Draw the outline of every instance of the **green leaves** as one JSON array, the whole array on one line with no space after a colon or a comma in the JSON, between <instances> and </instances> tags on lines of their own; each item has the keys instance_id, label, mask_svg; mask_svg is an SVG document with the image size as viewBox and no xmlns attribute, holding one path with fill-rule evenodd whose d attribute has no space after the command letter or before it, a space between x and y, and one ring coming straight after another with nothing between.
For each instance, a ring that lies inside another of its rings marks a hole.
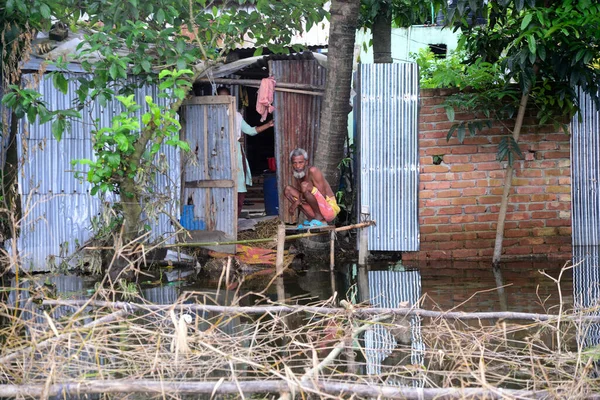
<instances>
[{"instance_id":1,"label":"green leaves","mask_svg":"<svg viewBox=\"0 0 600 400\"><path fill-rule=\"evenodd\" d=\"M507 159L508 164L512 166L515 160L515 157L523 158L523 155L518 145L512 136L506 136L501 139L499 144L497 156L497 160L500 161Z\"/></svg>"}]
</instances>

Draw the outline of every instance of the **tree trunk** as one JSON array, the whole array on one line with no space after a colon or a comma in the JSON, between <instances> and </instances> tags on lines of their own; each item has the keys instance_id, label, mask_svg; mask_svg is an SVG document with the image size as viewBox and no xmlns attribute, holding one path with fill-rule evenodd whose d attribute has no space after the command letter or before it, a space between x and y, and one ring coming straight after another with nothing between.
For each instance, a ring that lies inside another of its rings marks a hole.
<instances>
[{"instance_id":1,"label":"tree trunk","mask_svg":"<svg viewBox=\"0 0 600 400\"><path fill-rule=\"evenodd\" d=\"M495 269L499 267L502 250L504 231L508 202L512 181L513 173L514 169L512 165L509 165L506 170L504 184L504 188L499 211L494 250L492 264ZM524 92L521 99L513 133L514 140L517 144L519 138L529 96L529 92Z\"/></svg>"},{"instance_id":2,"label":"tree trunk","mask_svg":"<svg viewBox=\"0 0 600 400\"><path fill-rule=\"evenodd\" d=\"M345 139L348 134L348 114L351 108L349 104L351 85L355 38L360 4L360 0L332 0L330 11L330 23L329 42L336 45L329 46L327 78L320 121L320 131L313 163L322 170L324 176L331 185L334 193L337 189L339 176L338 164L343 159Z\"/></svg>"},{"instance_id":3,"label":"tree trunk","mask_svg":"<svg viewBox=\"0 0 600 400\"><path fill-rule=\"evenodd\" d=\"M393 62L391 54L391 33L392 19L389 7L386 2L380 2L380 9L373 23L372 30L374 63L391 63Z\"/></svg>"}]
</instances>

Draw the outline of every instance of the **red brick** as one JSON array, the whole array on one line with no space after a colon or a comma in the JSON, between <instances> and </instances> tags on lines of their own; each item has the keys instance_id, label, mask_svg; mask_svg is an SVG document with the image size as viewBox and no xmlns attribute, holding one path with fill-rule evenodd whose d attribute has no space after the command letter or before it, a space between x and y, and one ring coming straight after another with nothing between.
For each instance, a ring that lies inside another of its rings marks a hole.
<instances>
[{"instance_id":1,"label":"red brick","mask_svg":"<svg viewBox=\"0 0 600 400\"><path fill-rule=\"evenodd\" d=\"M437 139L420 139L419 142L419 146L422 148L431 147L435 147L436 145L437 147L438 141Z\"/></svg>"},{"instance_id":2,"label":"red brick","mask_svg":"<svg viewBox=\"0 0 600 400\"><path fill-rule=\"evenodd\" d=\"M475 217L472 215L457 215L450 217L450 222L453 223L469 223L475 221Z\"/></svg>"},{"instance_id":3,"label":"red brick","mask_svg":"<svg viewBox=\"0 0 600 400\"><path fill-rule=\"evenodd\" d=\"M473 164L453 164L450 169L452 173L453 172L469 172L474 171L475 168Z\"/></svg>"},{"instance_id":4,"label":"red brick","mask_svg":"<svg viewBox=\"0 0 600 400\"><path fill-rule=\"evenodd\" d=\"M424 217L427 216L431 216L435 215L435 209L433 208L424 208L424 209L419 210L420 216Z\"/></svg>"},{"instance_id":5,"label":"red brick","mask_svg":"<svg viewBox=\"0 0 600 400\"><path fill-rule=\"evenodd\" d=\"M449 221L449 217L445 216L447 217L435 216L437 217L430 217L424 218L423 223L425 225L430 225L447 224Z\"/></svg>"},{"instance_id":6,"label":"red brick","mask_svg":"<svg viewBox=\"0 0 600 400\"><path fill-rule=\"evenodd\" d=\"M502 196L504 192L504 188L502 187L493 187L495 188L490 188L489 193L490 195L501 196Z\"/></svg>"},{"instance_id":7,"label":"red brick","mask_svg":"<svg viewBox=\"0 0 600 400\"><path fill-rule=\"evenodd\" d=\"M536 228L540 228L545 226L545 221L541 220L532 220L528 221L521 221L518 223L519 228L524 229Z\"/></svg>"},{"instance_id":8,"label":"red brick","mask_svg":"<svg viewBox=\"0 0 600 400\"><path fill-rule=\"evenodd\" d=\"M465 243L462 241L448 241L450 242L446 242L440 243L438 245L438 249L443 250L451 250L460 249L464 248Z\"/></svg>"},{"instance_id":9,"label":"red brick","mask_svg":"<svg viewBox=\"0 0 600 400\"><path fill-rule=\"evenodd\" d=\"M477 236L476 232L463 232L459 233L456 233L451 235L451 240L456 241L474 240L478 237Z\"/></svg>"},{"instance_id":10,"label":"red brick","mask_svg":"<svg viewBox=\"0 0 600 400\"><path fill-rule=\"evenodd\" d=\"M478 179L482 179L487 178L487 174L485 172L479 171L474 171L472 172L466 172L462 174L462 179L467 180Z\"/></svg>"},{"instance_id":11,"label":"red brick","mask_svg":"<svg viewBox=\"0 0 600 400\"><path fill-rule=\"evenodd\" d=\"M537 211L536 212L532 212L531 215L532 219L546 219L557 218L558 213L555 211L547 211L543 212Z\"/></svg>"},{"instance_id":12,"label":"red brick","mask_svg":"<svg viewBox=\"0 0 600 400\"><path fill-rule=\"evenodd\" d=\"M548 219L545 221L547 227L558 227L571 226L571 219Z\"/></svg>"},{"instance_id":13,"label":"red brick","mask_svg":"<svg viewBox=\"0 0 600 400\"><path fill-rule=\"evenodd\" d=\"M437 192L437 197L440 198L458 197L461 196L461 191L457 190L442 190Z\"/></svg>"},{"instance_id":14,"label":"red brick","mask_svg":"<svg viewBox=\"0 0 600 400\"><path fill-rule=\"evenodd\" d=\"M436 176L436 180L441 181L454 181L458 180L458 177L459 175L455 173L447 173L443 174L437 174Z\"/></svg>"},{"instance_id":15,"label":"red brick","mask_svg":"<svg viewBox=\"0 0 600 400\"><path fill-rule=\"evenodd\" d=\"M476 198L472 197L460 197L458 198L452 199L452 204L455 205L473 205L477 204L477 202Z\"/></svg>"},{"instance_id":16,"label":"red brick","mask_svg":"<svg viewBox=\"0 0 600 400\"><path fill-rule=\"evenodd\" d=\"M511 247L505 248L504 253L507 255L520 255L531 254L532 250L531 246L515 246Z\"/></svg>"},{"instance_id":17,"label":"red brick","mask_svg":"<svg viewBox=\"0 0 600 400\"><path fill-rule=\"evenodd\" d=\"M434 181L435 179L435 174L422 174L422 172L419 176L420 183Z\"/></svg>"},{"instance_id":18,"label":"red brick","mask_svg":"<svg viewBox=\"0 0 600 400\"><path fill-rule=\"evenodd\" d=\"M480 222L495 222L498 220L498 216L495 212L494 214L490 213L485 213L487 214L483 214L477 215L477 221Z\"/></svg>"},{"instance_id":19,"label":"red brick","mask_svg":"<svg viewBox=\"0 0 600 400\"><path fill-rule=\"evenodd\" d=\"M478 197L478 203L481 204L499 204L501 200L501 197L499 196L482 196Z\"/></svg>"},{"instance_id":20,"label":"red brick","mask_svg":"<svg viewBox=\"0 0 600 400\"><path fill-rule=\"evenodd\" d=\"M559 230L559 235L571 235L572 233L572 227L570 226L566 227L559 227L558 232Z\"/></svg>"},{"instance_id":21,"label":"red brick","mask_svg":"<svg viewBox=\"0 0 600 400\"><path fill-rule=\"evenodd\" d=\"M516 171L516 176L523 177L541 177L544 175L543 174L542 170L538 169L521 169Z\"/></svg>"},{"instance_id":22,"label":"red brick","mask_svg":"<svg viewBox=\"0 0 600 400\"><path fill-rule=\"evenodd\" d=\"M546 204L542 203L532 203L527 206L528 211L536 211L545 210L546 208Z\"/></svg>"},{"instance_id":23,"label":"red brick","mask_svg":"<svg viewBox=\"0 0 600 400\"><path fill-rule=\"evenodd\" d=\"M495 161L496 159L496 155L492 153L486 153L482 154L477 154L471 155L471 162L475 163L488 162ZM499 166L498 162L497 165Z\"/></svg>"},{"instance_id":24,"label":"red brick","mask_svg":"<svg viewBox=\"0 0 600 400\"><path fill-rule=\"evenodd\" d=\"M437 228L440 233L452 233L459 232L463 231L463 227L462 225L454 224L451 224L447 225L439 225Z\"/></svg>"},{"instance_id":25,"label":"red brick","mask_svg":"<svg viewBox=\"0 0 600 400\"><path fill-rule=\"evenodd\" d=\"M523 237L519 242L519 244L523 246L540 245L544 243L544 238L542 237Z\"/></svg>"},{"instance_id":26,"label":"red brick","mask_svg":"<svg viewBox=\"0 0 600 400\"><path fill-rule=\"evenodd\" d=\"M442 173L447 172L449 171L449 167L445 165L424 165L426 166L422 166L422 173Z\"/></svg>"},{"instance_id":27,"label":"red brick","mask_svg":"<svg viewBox=\"0 0 600 400\"><path fill-rule=\"evenodd\" d=\"M419 193L419 197L425 199L431 198L435 198L436 196L436 192L431 190L421 190Z\"/></svg>"},{"instance_id":28,"label":"red brick","mask_svg":"<svg viewBox=\"0 0 600 400\"><path fill-rule=\"evenodd\" d=\"M451 204L452 199L448 198L449 199L430 199L425 201L425 206L428 207L433 207L450 206Z\"/></svg>"},{"instance_id":29,"label":"red brick","mask_svg":"<svg viewBox=\"0 0 600 400\"><path fill-rule=\"evenodd\" d=\"M433 242L442 242L449 241L451 236L448 234L441 234L437 233L439 234L431 234L425 235L420 239L423 241L428 242L426 241Z\"/></svg>"},{"instance_id":30,"label":"red brick","mask_svg":"<svg viewBox=\"0 0 600 400\"><path fill-rule=\"evenodd\" d=\"M475 187L475 182L477 181L469 180L460 180L452 182L451 183L451 188L468 188Z\"/></svg>"},{"instance_id":31,"label":"red brick","mask_svg":"<svg viewBox=\"0 0 600 400\"><path fill-rule=\"evenodd\" d=\"M432 124L420 124L419 127L421 139L422 138L430 139L445 138L447 132L436 130L434 125Z\"/></svg>"},{"instance_id":32,"label":"red brick","mask_svg":"<svg viewBox=\"0 0 600 400\"><path fill-rule=\"evenodd\" d=\"M465 230L468 231L485 231L491 229L491 227L490 223L470 223L472 224L465 225Z\"/></svg>"},{"instance_id":33,"label":"red brick","mask_svg":"<svg viewBox=\"0 0 600 400\"><path fill-rule=\"evenodd\" d=\"M484 258L492 257L493 255L494 249L492 248L488 249L480 249L478 252L479 257Z\"/></svg>"},{"instance_id":34,"label":"red brick","mask_svg":"<svg viewBox=\"0 0 600 400\"><path fill-rule=\"evenodd\" d=\"M495 156L497 152L497 145L482 145L484 146L479 146L478 152L481 153L493 153Z\"/></svg>"},{"instance_id":35,"label":"red brick","mask_svg":"<svg viewBox=\"0 0 600 400\"><path fill-rule=\"evenodd\" d=\"M570 152L566 151L547 151L543 153L544 160L545 159L558 159L569 158L570 156Z\"/></svg>"},{"instance_id":36,"label":"red brick","mask_svg":"<svg viewBox=\"0 0 600 400\"><path fill-rule=\"evenodd\" d=\"M513 213L508 213L506 217L507 220L513 220L511 221L518 220L529 220L530 218L530 213L526 212L515 212Z\"/></svg>"},{"instance_id":37,"label":"red brick","mask_svg":"<svg viewBox=\"0 0 600 400\"><path fill-rule=\"evenodd\" d=\"M531 195L531 201L534 202L554 201L557 199L557 194L544 193L542 194L535 194Z\"/></svg>"},{"instance_id":38,"label":"red brick","mask_svg":"<svg viewBox=\"0 0 600 400\"><path fill-rule=\"evenodd\" d=\"M556 235L558 231L557 228L553 227L550 227L546 228L534 228L533 231L533 235L536 236L552 236Z\"/></svg>"},{"instance_id":39,"label":"red brick","mask_svg":"<svg viewBox=\"0 0 600 400\"><path fill-rule=\"evenodd\" d=\"M432 182L427 182L421 187L426 190L432 190L449 189L451 185L450 186L450 182L445 181L439 182L440 181L436 181Z\"/></svg>"},{"instance_id":40,"label":"red brick","mask_svg":"<svg viewBox=\"0 0 600 400\"><path fill-rule=\"evenodd\" d=\"M420 232L422 235L425 234L429 234L437 232L437 227L432 225L423 225L425 226L420 226Z\"/></svg>"},{"instance_id":41,"label":"red brick","mask_svg":"<svg viewBox=\"0 0 600 400\"><path fill-rule=\"evenodd\" d=\"M468 248L475 249L479 249L483 248L492 247L494 246L494 241L492 240L484 239L481 239L477 240L469 240L465 242L465 248L470 249Z\"/></svg>"},{"instance_id":42,"label":"red brick","mask_svg":"<svg viewBox=\"0 0 600 400\"><path fill-rule=\"evenodd\" d=\"M514 194L509 196L509 202L518 203L526 203L530 202L531 198L531 196L527 195L518 195Z\"/></svg>"},{"instance_id":43,"label":"red brick","mask_svg":"<svg viewBox=\"0 0 600 400\"><path fill-rule=\"evenodd\" d=\"M467 163L471 160L469 160L470 156L468 155L459 155L449 154L444 156L444 162L448 164L463 163Z\"/></svg>"},{"instance_id":44,"label":"red brick","mask_svg":"<svg viewBox=\"0 0 600 400\"><path fill-rule=\"evenodd\" d=\"M495 239L496 235L496 233L495 228L494 230L478 232L477 233L478 238L483 239Z\"/></svg>"},{"instance_id":45,"label":"red brick","mask_svg":"<svg viewBox=\"0 0 600 400\"><path fill-rule=\"evenodd\" d=\"M494 170L496 171L491 171L487 172L487 177L489 178L500 179L504 180L505 178L505 171L503 170Z\"/></svg>"},{"instance_id":46,"label":"red brick","mask_svg":"<svg viewBox=\"0 0 600 400\"><path fill-rule=\"evenodd\" d=\"M453 154L472 154L477 153L478 149L478 147L473 145L460 145L452 147L451 152Z\"/></svg>"},{"instance_id":47,"label":"red brick","mask_svg":"<svg viewBox=\"0 0 600 400\"><path fill-rule=\"evenodd\" d=\"M558 180L558 184L561 185L571 185L571 178L569 177L560 177Z\"/></svg>"},{"instance_id":48,"label":"red brick","mask_svg":"<svg viewBox=\"0 0 600 400\"><path fill-rule=\"evenodd\" d=\"M545 189L546 193L569 193L572 191L571 190L570 186L547 186Z\"/></svg>"},{"instance_id":49,"label":"red brick","mask_svg":"<svg viewBox=\"0 0 600 400\"><path fill-rule=\"evenodd\" d=\"M463 190L463 195L466 196L478 196L485 195L487 191L487 189L485 188L467 188Z\"/></svg>"},{"instance_id":50,"label":"red brick","mask_svg":"<svg viewBox=\"0 0 600 400\"><path fill-rule=\"evenodd\" d=\"M478 251L475 249L459 249L457 250L453 250L452 253L452 257L455 258L473 258L477 257Z\"/></svg>"},{"instance_id":51,"label":"red brick","mask_svg":"<svg viewBox=\"0 0 600 400\"><path fill-rule=\"evenodd\" d=\"M508 238L514 238L525 237L530 236L530 232L527 230L515 229L511 229L509 230L505 229L504 235Z\"/></svg>"},{"instance_id":52,"label":"red brick","mask_svg":"<svg viewBox=\"0 0 600 400\"><path fill-rule=\"evenodd\" d=\"M437 215L455 215L462 214L462 208L460 207L442 207L438 209Z\"/></svg>"},{"instance_id":53,"label":"red brick","mask_svg":"<svg viewBox=\"0 0 600 400\"><path fill-rule=\"evenodd\" d=\"M441 122L448 121L448 118L446 114L431 114L427 115L420 115L419 118L419 122Z\"/></svg>"},{"instance_id":54,"label":"red brick","mask_svg":"<svg viewBox=\"0 0 600 400\"><path fill-rule=\"evenodd\" d=\"M520 194L534 194L541 193L545 192L543 187L527 186L525 186L515 187L516 192Z\"/></svg>"},{"instance_id":55,"label":"red brick","mask_svg":"<svg viewBox=\"0 0 600 400\"><path fill-rule=\"evenodd\" d=\"M477 214L485 212L487 207L485 206L468 206L464 207L464 212L467 214Z\"/></svg>"},{"instance_id":56,"label":"red brick","mask_svg":"<svg viewBox=\"0 0 600 400\"><path fill-rule=\"evenodd\" d=\"M476 169L481 171L498 170L502 169L502 165L498 162L483 162L481 163L477 163L476 165Z\"/></svg>"}]
</instances>

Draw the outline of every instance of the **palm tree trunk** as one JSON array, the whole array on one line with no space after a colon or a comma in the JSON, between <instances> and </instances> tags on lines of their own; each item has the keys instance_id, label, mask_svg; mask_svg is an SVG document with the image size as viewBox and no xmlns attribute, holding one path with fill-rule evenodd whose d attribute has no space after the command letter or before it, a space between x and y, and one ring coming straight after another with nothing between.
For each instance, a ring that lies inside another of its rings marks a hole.
<instances>
[{"instance_id":1,"label":"palm tree trunk","mask_svg":"<svg viewBox=\"0 0 600 400\"><path fill-rule=\"evenodd\" d=\"M372 29L373 45L373 51L374 63L391 63L393 62L391 54L391 36L392 16L387 3L381 1L380 9L373 23Z\"/></svg>"},{"instance_id":2,"label":"palm tree trunk","mask_svg":"<svg viewBox=\"0 0 600 400\"><path fill-rule=\"evenodd\" d=\"M349 103L350 95L355 38L360 4L360 0L331 0L329 43L334 44L329 47L328 58L327 80L323 100L320 123L320 130L314 162L316 166L320 168L335 192L339 178L339 171L337 167L344 155L344 149L345 139L348 133L348 114L351 108Z\"/></svg>"},{"instance_id":3,"label":"palm tree trunk","mask_svg":"<svg viewBox=\"0 0 600 400\"><path fill-rule=\"evenodd\" d=\"M499 267L502 250L505 223L508 203L512 182L513 173L514 169L512 165L509 165L506 171L504 183L504 188L499 211L494 250L492 264L495 269ZM513 133L513 139L517 144L519 138L529 96L529 92L524 92L521 99Z\"/></svg>"}]
</instances>

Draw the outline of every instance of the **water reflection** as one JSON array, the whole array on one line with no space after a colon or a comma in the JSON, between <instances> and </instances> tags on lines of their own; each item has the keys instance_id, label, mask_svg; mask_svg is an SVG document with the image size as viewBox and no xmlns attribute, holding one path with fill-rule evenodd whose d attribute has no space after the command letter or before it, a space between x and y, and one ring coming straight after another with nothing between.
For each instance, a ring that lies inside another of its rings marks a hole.
<instances>
[{"instance_id":1,"label":"water reflection","mask_svg":"<svg viewBox=\"0 0 600 400\"><path fill-rule=\"evenodd\" d=\"M600 299L600 263L599 259L600 255L600 250L598 246L575 246L573 249L573 283L575 307L585 310L587 314L598 315L598 307ZM578 340L580 346L587 347L596 346L600 344L600 324L596 323L582 324L578 333Z\"/></svg>"}]
</instances>

